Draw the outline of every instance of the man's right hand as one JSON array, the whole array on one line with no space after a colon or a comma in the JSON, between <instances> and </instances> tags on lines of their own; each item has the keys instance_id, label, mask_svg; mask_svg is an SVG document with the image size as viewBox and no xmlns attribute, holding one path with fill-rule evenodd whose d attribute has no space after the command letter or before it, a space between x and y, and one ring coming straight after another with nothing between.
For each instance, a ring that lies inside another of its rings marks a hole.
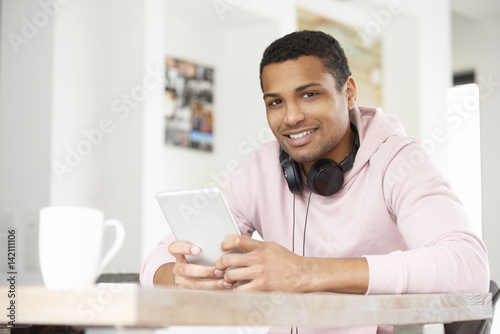
<instances>
[{"instance_id":1,"label":"man's right hand","mask_svg":"<svg viewBox=\"0 0 500 334\"><path fill-rule=\"evenodd\" d=\"M161 266L154 275L154 285L171 286L188 289L200 289L204 290L223 289L231 288L222 279L224 275L223 271L217 270L212 266L206 266L188 263L185 256L190 255L196 256L201 252L200 248L189 243L176 241L169 245L169 251L176 259L176 263L168 263Z\"/></svg>"}]
</instances>

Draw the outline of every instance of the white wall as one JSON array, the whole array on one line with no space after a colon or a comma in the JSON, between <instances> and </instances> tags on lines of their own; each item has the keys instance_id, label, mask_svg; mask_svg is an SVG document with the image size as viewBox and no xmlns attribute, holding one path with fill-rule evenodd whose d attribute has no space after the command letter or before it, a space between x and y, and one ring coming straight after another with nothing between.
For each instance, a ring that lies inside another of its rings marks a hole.
<instances>
[{"instance_id":1,"label":"white wall","mask_svg":"<svg viewBox=\"0 0 500 334\"><path fill-rule=\"evenodd\" d=\"M500 184L500 177L498 172L500 168L500 156L498 148L500 141L500 134L496 125L500 123L500 115L497 110L500 105L500 68L497 63L500 56L500 19L482 23L480 27L478 36L483 36L485 42L479 48L481 56L478 63L479 84L480 88L481 120L481 137L482 153L481 151L483 202L483 228L484 238L489 250L492 276L496 281L500 281L500 245L498 241L500 237L500 208L498 204Z\"/></svg>"},{"instance_id":2,"label":"white wall","mask_svg":"<svg viewBox=\"0 0 500 334\"><path fill-rule=\"evenodd\" d=\"M421 133L420 120L421 117L420 112L422 105L419 100L418 93L420 89L418 79L420 71L420 66L418 52L418 21L417 17L402 12L401 14L393 17L391 24L385 27L382 44L382 52L383 56L382 65L384 75L383 80L383 97L384 111L398 118L405 126L407 133L412 136L420 137ZM414 64L414 66L407 66L407 64ZM404 44L406 47L399 47ZM407 41L414 41L410 43Z\"/></svg>"},{"instance_id":3,"label":"white wall","mask_svg":"<svg viewBox=\"0 0 500 334\"><path fill-rule=\"evenodd\" d=\"M444 120L447 108L446 99L447 90L451 87L451 14L450 1L446 0L437 2L429 0L416 2L407 0L399 2L401 14L393 15L389 25L384 30L384 51L388 57L384 62L386 76L384 81L387 85L384 90L384 102L388 104L388 112L393 114L403 122L409 134L422 139L442 169L447 171L446 146L435 134L447 131ZM387 6L394 2L385 2Z\"/></svg>"},{"instance_id":4,"label":"white wall","mask_svg":"<svg viewBox=\"0 0 500 334\"><path fill-rule=\"evenodd\" d=\"M54 101L52 131L52 152L53 160L64 164L70 148L80 154L81 160L70 172L58 176L56 172L51 175L51 205L75 205L95 207L105 212L106 217L119 219L124 224L126 231L125 245L105 271L114 272L137 271L140 265L140 255L136 246L140 243L142 128L141 113L143 94L148 94L142 81L149 75L143 65L143 6L140 1L74 1L67 5L56 18L55 49ZM108 246L113 236L111 232L107 238ZM153 84L155 79L146 79Z\"/></svg>"},{"instance_id":5,"label":"white wall","mask_svg":"<svg viewBox=\"0 0 500 334\"><path fill-rule=\"evenodd\" d=\"M484 20L478 22L455 15L453 19L453 62L455 71L460 72L467 70L475 70L476 81L479 86L481 145L482 204L483 237L488 247L492 278L498 282L500 278L500 247L498 241L500 237L500 227L499 223L500 209L498 203L500 184L500 177L498 173L500 166L500 155L498 151L498 143L500 143L500 135L496 125L500 122L498 110L500 103L500 68L497 63L500 56L500 37L498 33L500 29L500 19L492 20ZM464 151L464 163L467 163L470 158L468 154Z\"/></svg>"},{"instance_id":6,"label":"white wall","mask_svg":"<svg viewBox=\"0 0 500 334\"><path fill-rule=\"evenodd\" d=\"M64 204L91 206L103 210L106 217L119 219L125 225L126 231L125 245L106 270L112 272L137 271L140 266L140 254L137 246L140 242L142 142L142 102L150 90L145 89L151 85L161 90L161 84L145 69L143 57L143 3L133 0L123 2L114 0L105 2L99 1L72 2L57 18L55 58L56 64L53 135L53 156L55 161L63 161L67 153L66 145L74 149L88 139L84 133L94 131L94 140L91 151L72 172L60 178L52 176L52 186L51 205ZM107 239L107 245L113 237L111 233ZM95 134L96 130L101 131L101 135Z\"/></svg>"},{"instance_id":7,"label":"white wall","mask_svg":"<svg viewBox=\"0 0 500 334\"><path fill-rule=\"evenodd\" d=\"M164 101L164 90L153 91L143 103L143 119L142 130L145 135L142 138L142 178L141 203L143 208L140 221L141 235L141 242L135 250L140 249L141 263L159 240L159 236L167 233L165 221L155 197L156 193L163 189L163 158L161 153L163 149L163 126L160 121L163 116L162 102ZM149 19L145 20L144 33L144 59L146 66L164 69L165 45L165 2L161 0L145 0L144 17Z\"/></svg>"},{"instance_id":8,"label":"white wall","mask_svg":"<svg viewBox=\"0 0 500 334\"><path fill-rule=\"evenodd\" d=\"M48 2L5 0L2 7L1 100L1 191L2 229L14 219L20 234L19 265L23 273L20 277L22 283L32 284L40 282L37 253L37 213L41 207L49 205L73 205L94 207L103 210L108 218L117 218L124 223L126 231L125 245L117 256L105 269L109 272L139 271L140 265L140 247L142 136L141 97L135 101L147 73L143 58L143 2L134 0L51 2L51 6L43 6ZM8 32L14 32L26 39L17 52L9 43ZM123 107L123 95L131 95L130 113L125 116ZM110 245L113 234L108 232L105 245Z\"/></svg>"},{"instance_id":9,"label":"white wall","mask_svg":"<svg viewBox=\"0 0 500 334\"><path fill-rule=\"evenodd\" d=\"M49 204L50 199L49 178L50 169L52 90L53 66L54 20L40 21L39 27L34 25L33 18L41 10L35 1L3 0L1 9L0 84L0 229L0 246L4 250L2 239L7 232L7 228L15 227L17 235L24 238L18 238L17 248L19 265L26 271L36 272L38 265L37 256L37 213L39 208ZM31 279L31 273L19 277L21 282Z\"/></svg>"}]
</instances>

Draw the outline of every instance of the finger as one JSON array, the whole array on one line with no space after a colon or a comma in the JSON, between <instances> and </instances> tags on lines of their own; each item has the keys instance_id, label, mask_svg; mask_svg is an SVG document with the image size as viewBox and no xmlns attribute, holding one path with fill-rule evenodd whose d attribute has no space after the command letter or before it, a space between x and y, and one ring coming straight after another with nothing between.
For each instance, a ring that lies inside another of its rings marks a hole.
<instances>
[{"instance_id":1,"label":"finger","mask_svg":"<svg viewBox=\"0 0 500 334\"><path fill-rule=\"evenodd\" d=\"M236 236L231 236L223 240L221 247L222 251L227 251L233 249L239 249L247 252L252 250L258 247L262 241L255 240L248 236L244 235L238 235Z\"/></svg>"},{"instance_id":2,"label":"finger","mask_svg":"<svg viewBox=\"0 0 500 334\"><path fill-rule=\"evenodd\" d=\"M224 281L230 283L234 283L238 281L251 280L255 279L254 271L252 268L246 267L241 267L239 268L228 268L225 272L224 277Z\"/></svg>"},{"instance_id":3,"label":"finger","mask_svg":"<svg viewBox=\"0 0 500 334\"><path fill-rule=\"evenodd\" d=\"M172 243L171 243L168 248L169 252L174 256L177 258L182 255L182 256L189 255L197 255L201 252L200 248L196 246L186 242L177 241Z\"/></svg>"},{"instance_id":4,"label":"finger","mask_svg":"<svg viewBox=\"0 0 500 334\"><path fill-rule=\"evenodd\" d=\"M224 272L217 270L213 267L205 266L194 264L183 263L178 265L174 267L174 274L181 276L195 278L218 278L223 277Z\"/></svg>"},{"instance_id":5,"label":"finger","mask_svg":"<svg viewBox=\"0 0 500 334\"><path fill-rule=\"evenodd\" d=\"M222 271L230 267L239 267L248 266L252 264L251 261L246 253L229 253L223 255L214 263L214 267L218 270Z\"/></svg>"},{"instance_id":6,"label":"finger","mask_svg":"<svg viewBox=\"0 0 500 334\"><path fill-rule=\"evenodd\" d=\"M176 285L181 288L188 289L211 290L217 290L228 289L227 285L222 284L223 279L210 279L196 278L184 277L176 278Z\"/></svg>"}]
</instances>

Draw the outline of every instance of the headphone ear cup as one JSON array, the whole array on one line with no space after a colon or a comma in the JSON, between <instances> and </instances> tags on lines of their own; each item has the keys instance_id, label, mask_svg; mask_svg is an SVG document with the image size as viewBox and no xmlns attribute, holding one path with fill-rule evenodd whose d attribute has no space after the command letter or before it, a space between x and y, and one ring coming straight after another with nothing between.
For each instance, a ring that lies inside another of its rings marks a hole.
<instances>
[{"instance_id":1,"label":"headphone ear cup","mask_svg":"<svg viewBox=\"0 0 500 334\"><path fill-rule=\"evenodd\" d=\"M309 189L313 192L322 196L328 196L332 195L340 190L344 181L344 175L342 167L333 160L323 159L316 162L309 171L307 177L307 182Z\"/></svg>"},{"instance_id":2,"label":"headphone ear cup","mask_svg":"<svg viewBox=\"0 0 500 334\"><path fill-rule=\"evenodd\" d=\"M293 159L289 158L288 159L284 159L281 163L284 175L290 190L294 194L302 192L303 188L300 172L300 166Z\"/></svg>"}]
</instances>

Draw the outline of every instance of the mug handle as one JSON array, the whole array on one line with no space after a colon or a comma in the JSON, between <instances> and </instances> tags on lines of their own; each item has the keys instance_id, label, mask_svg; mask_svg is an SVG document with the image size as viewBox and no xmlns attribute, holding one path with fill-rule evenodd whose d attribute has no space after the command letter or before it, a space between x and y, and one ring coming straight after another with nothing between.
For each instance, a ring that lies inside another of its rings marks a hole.
<instances>
[{"instance_id":1,"label":"mug handle","mask_svg":"<svg viewBox=\"0 0 500 334\"><path fill-rule=\"evenodd\" d=\"M115 219L107 219L105 222L104 228L107 228L109 226L114 226L116 233L115 241L101 261L99 267L99 273L102 273L104 269L109 262L114 257L121 247L124 241L125 235L125 231L123 226L121 222Z\"/></svg>"}]
</instances>

